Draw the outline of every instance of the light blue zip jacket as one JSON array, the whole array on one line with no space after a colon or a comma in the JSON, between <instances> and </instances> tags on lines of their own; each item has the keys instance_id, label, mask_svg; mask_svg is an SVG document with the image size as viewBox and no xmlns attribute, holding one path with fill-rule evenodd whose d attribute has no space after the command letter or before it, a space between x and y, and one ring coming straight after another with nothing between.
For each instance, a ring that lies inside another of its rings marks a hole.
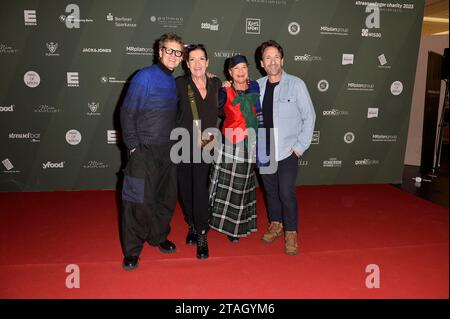
<instances>
[{"instance_id":1,"label":"light blue zip jacket","mask_svg":"<svg viewBox=\"0 0 450 319\"><path fill-rule=\"evenodd\" d=\"M313 105L304 81L297 77L289 74L282 70L281 80L274 90L273 115L273 120L275 135L275 157L278 162L290 156L294 150L301 155L310 147L316 117ZM260 87L260 101L262 106L268 77L267 76L257 80Z\"/></svg>"}]
</instances>

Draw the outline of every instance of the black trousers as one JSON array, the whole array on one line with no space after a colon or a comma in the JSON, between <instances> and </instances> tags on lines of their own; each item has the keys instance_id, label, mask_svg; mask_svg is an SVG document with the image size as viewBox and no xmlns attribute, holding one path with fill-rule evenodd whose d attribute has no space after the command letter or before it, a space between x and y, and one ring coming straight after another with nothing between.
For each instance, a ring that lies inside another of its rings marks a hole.
<instances>
[{"instance_id":1,"label":"black trousers","mask_svg":"<svg viewBox=\"0 0 450 319\"><path fill-rule=\"evenodd\" d=\"M298 169L298 158L294 153L287 158L278 162L278 168L276 173L272 174L261 174L261 176L265 190L267 201L269 220L271 221L282 222L286 231L297 231L298 225L298 212L296 194L296 180Z\"/></svg>"},{"instance_id":2,"label":"black trousers","mask_svg":"<svg viewBox=\"0 0 450 319\"><path fill-rule=\"evenodd\" d=\"M139 256L145 242L155 246L165 241L170 231L170 223L176 204L177 196L176 167L170 158L170 151L172 144L162 145L141 145L132 153L126 166L122 194L123 213L122 218L122 248L125 256Z\"/></svg>"},{"instance_id":3,"label":"black trousers","mask_svg":"<svg viewBox=\"0 0 450 319\"><path fill-rule=\"evenodd\" d=\"M197 232L200 232L209 228L210 213L209 208L209 190L208 188L210 164L202 163L178 163L178 188L181 202L185 217L187 223L194 225Z\"/></svg>"}]
</instances>

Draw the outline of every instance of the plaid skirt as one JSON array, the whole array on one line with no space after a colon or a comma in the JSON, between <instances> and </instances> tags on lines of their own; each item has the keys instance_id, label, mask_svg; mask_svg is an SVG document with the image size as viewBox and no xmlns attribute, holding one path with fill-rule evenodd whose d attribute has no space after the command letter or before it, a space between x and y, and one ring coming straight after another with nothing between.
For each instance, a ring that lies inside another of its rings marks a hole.
<instances>
[{"instance_id":1,"label":"plaid skirt","mask_svg":"<svg viewBox=\"0 0 450 319\"><path fill-rule=\"evenodd\" d=\"M236 146L230 146L224 143L219 149L217 159L212 167L210 175L210 208L211 214L210 227L227 235L238 237L244 237L257 230L256 217L256 190L254 164L251 160L248 160L248 153L246 149L242 152L236 151Z\"/></svg>"}]
</instances>

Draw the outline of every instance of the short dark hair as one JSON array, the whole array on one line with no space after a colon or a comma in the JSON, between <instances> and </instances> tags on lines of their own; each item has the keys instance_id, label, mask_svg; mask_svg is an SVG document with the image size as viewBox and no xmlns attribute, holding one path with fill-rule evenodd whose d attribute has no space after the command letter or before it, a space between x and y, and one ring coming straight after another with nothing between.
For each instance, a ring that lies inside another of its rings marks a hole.
<instances>
[{"instance_id":1,"label":"short dark hair","mask_svg":"<svg viewBox=\"0 0 450 319\"><path fill-rule=\"evenodd\" d=\"M262 61L264 50L269 47L274 47L280 52L281 56L281 58L284 58L284 53L283 49L280 44L273 40L269 40L267 41L262 43L260 47L260 57Z\"/></svg>"},{"instance_id":2,"label":"short dark hair","mask_svg":"<svg viewBox=\"0 0 450 319\"><path fill-rule=\"evenodd\" d=\"M205 46L202 44L191 44L186 47L185 54L185 60L188 60L190 52L194 51L195 50L202 50L205 56L206 60L208 60L208 55Z\"/></svg>"},{"instance_id":3,"label":"short dark hair","mask_svg":"<svg viewBox=\"0 0 450 319\"><path fill-rule=\"evenodd\" d=\"M183 49L184 45L182 38L176 34L172 32L170 32L165 34L164 34L160 37L158 41L159 43L159 49L163 49L161 48L164 47L165 42L168 41L174 41L180 44Z\"/></svg>"}]
</instances>

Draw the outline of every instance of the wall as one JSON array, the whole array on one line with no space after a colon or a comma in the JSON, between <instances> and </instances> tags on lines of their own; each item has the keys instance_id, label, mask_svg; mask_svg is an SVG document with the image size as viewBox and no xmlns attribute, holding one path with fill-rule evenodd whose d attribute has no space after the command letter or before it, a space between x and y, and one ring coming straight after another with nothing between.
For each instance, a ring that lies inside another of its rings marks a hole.
<instances>
[{"instance_id":1,"label":"wall","mask_svg":"<svg viewBox=\"0 0 450 319\"><path fill-rule=\"evenodd\" d=\"M163 33L173 31L183 36L186 43L202 43L206 45L210 58L210 70L222 78L225 59L239 53L247 55L251 63L250 74L253 79L261 77L255 57L256 49L263 41L275 38L285 49L284 65L287 72L304 79L318 115L312 145L299 162L298 183L303 185L328 184L392 183L401 182L423 11L424 1L377 1L378 8L368 10L366 1L334 0L231 0L99 1L21 0L1 2L0 7L0 66L2 78L0 85L0 191L31 191L97 189L114 189L119 182L125 153L120 140L119 110L127 82L137 70L152 63L155 53L153 43Z\"/></svg>"},{"instance_id":2,"label":"wall","mask_svg":"<svg viewBox=\"0 0 450 319\"><path fill-rule=\"evenodd\" d=\"M428 52L431 51L443 55L444 49L448 47L449 43L449 35L441 35L439 36L425 36L421 37L414 87L409 125L404 164L407 165L420 166L421 162L422 135L424 108L425 94L427 71ZM442 81L440 102L439 107L442 108L445 89L445 82Z\"/></svg>"}]
</instances>

